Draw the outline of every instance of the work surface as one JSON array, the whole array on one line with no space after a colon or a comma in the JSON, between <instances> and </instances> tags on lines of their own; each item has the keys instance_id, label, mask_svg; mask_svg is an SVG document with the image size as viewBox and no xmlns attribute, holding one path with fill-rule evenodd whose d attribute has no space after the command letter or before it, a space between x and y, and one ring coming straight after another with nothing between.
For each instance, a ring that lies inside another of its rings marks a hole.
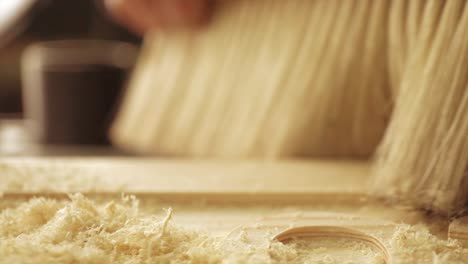
<instances>
[{"instance_id":1,"label":"work surface","mask_svg":"<svg viewBox=\"0 0 468 264\"><path fill-rule=\"evenodd\" d=\"M149 193L156 196L173 195L181 196L200 195L206 196L215 195L232 196L230 195L249 196L253 199L266 196L273 198L280 195L287 200L292 199L314 199L314 195L325 196L348 195L357 196L365 193L369 169L368 163L362 162L306 161L264 162L246 161L192 161L131 158L13 158L3 159L4 171L12 175L21 186L17 191L88 192L124 192L144 194ZM29 180L20 184L22 177ZM16 188L9 185L10 190Z\"/></svg>"},{"instance_id":2,"label":"work surface","mask_svg":"<svg viewBox=\"0 0 468 264\"><path fill-rule=\"evenodd\" d=\"M230 161L194 161L129 158L32 158L24 159L12 158L2 160L0 167L0 187L3 191L3 198L0 204L2 210L14 207L36 196L53 198L66 204L68 193L82 193L98 206L112 200L119 201L121 193L134 194L139 200L142 214L164 216L163 208L173 208L173 222L178 225L208 233L214 236L237 240L241 236L252 244L259 244L283 232L292 232L290 236L320 238L310 241L310 258L317 260L330 256L340 263L340 260L352 260L358 263L390 263L393 257L394 263L407 262L431 263L442 257L454 263L467 256L468 252L456 243L446 241L449 224L448 220L428 215L424 212L386 205L366 197L366 184L371 171L367 162L343 161L284 161L280 162ZM359 250L347 247L343 239L354 240L367 243L372 247ZM463 224L452 225L452 236L466 238ZM382 262L376 262L376 258L366 259L372 251ZM308 227L296 231L292 227ZM318 253L317 248L326 248Z\"/></svg>"}]
</instances>

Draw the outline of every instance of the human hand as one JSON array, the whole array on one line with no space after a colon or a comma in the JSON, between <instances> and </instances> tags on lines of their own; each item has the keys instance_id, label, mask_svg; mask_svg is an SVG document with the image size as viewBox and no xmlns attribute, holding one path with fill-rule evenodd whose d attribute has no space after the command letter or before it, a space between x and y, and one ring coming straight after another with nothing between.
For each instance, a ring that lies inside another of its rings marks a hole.
<instances>
[{"instance_id":1,"label":"human hand","mask_svg":"<svg viewBox=\"0 0 468 264\"><path fill-rule=\"evenodd\" d=\"M167 29L198 25L206 21L208 17L211 5L210 0L104 0L105 5L114 19L119 23L125 26L131 30L139 34L143 34L147 31L153 29Z\"/></svg>"}]
</instances>

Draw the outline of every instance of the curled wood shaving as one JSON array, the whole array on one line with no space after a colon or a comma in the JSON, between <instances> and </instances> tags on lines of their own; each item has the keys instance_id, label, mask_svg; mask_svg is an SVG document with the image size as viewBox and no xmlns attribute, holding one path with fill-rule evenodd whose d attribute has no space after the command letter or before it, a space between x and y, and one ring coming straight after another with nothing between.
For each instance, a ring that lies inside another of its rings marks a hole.
<instances>
[{"instance_id":1,"label":"curled wood shaving","mask_svg":"<svg viewBox=\"0 0 468 264\"><path fill-rule=\"evenodd\" d=\"M285 230L275 236L274 239L284 243L287 243L292 240L300 238L342 238L356 240L361 241L367 243L373 247L381 254L384 256L384 264L392 264L392 257L384 243L379 239L371 235L355 230L349 228L334 226L303 226L301 227L297 227Z\"/></svg>"}]
</instances>

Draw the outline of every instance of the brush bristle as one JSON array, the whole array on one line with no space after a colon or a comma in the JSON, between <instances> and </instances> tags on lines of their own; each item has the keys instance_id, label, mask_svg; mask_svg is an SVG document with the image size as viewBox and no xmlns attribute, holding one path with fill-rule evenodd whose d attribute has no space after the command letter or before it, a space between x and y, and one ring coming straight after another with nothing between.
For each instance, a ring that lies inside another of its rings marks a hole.
<instances>
[{"instance_id":1,"label":"brush bristle","mask_svg":"<svg viewBox=\"0 0 468 264\"><path fill-rule=\"evenodd\" d=\"M234 158L302 156L370 157L382 137L389 118L391 94L386 71L386 31L389 2L385 1L330 1L236 0L232 1L220 1L211 24L200 32L157 33L147 37L143 55L132 82L120 115L113 129L114 141L138 151L202 157L227 157Z\"/></svg>"},{"instance_id":2,"label":"brush bristle","mask_svg":"<svg viewBox=\"0 0 468 264\"><path fill-rule=\"evenodd\" d=\"M400 35L395 35L406 48L406 55L396 68L400 70L395 82L398 93L394 110L390 124L377 155L376 176L374 180L375 194L415 205L444 214L452 214L462 209L468 197L468 182L466 178L468 161L468 6L464 0L456 1L432 1L425 4L421 1L399 1L402 2L421 2L420 6L410 10L406 4L407 19L411 19L422 11L420 26L416 36L410 36L408 31ZM402 9L394 12L403 13Z\"/></svg>"}]
</instances>

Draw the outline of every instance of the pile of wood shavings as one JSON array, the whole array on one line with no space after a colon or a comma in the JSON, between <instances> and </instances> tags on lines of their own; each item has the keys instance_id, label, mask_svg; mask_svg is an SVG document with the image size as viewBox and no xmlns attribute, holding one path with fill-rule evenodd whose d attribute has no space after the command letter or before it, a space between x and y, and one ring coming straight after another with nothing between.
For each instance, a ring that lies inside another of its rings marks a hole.
<instances>
[{"instance_id":1,"label":"pile of wood shavings","mask_svg":"<svg viewBox=\"0 0 468 264\"><path fill-rule=\"evenodd\" d=\"M455 240L450 239L446 240L443 240L431 234L428 229L423 226L400 225L397 229L390 241L392 250L392 254L396 263L432 263L436 264L443 263L455 263L460 264L467 263L468 259L468 248L464 248Z\"/></svg>"},{"instance_id":2,"label":"pile of wood shavings","mask_svg":"<svg viewBox=\"0 0 468 264\"><path fill-rule=\"evenodd\" d=\"M37 198L13 208L5 209L0 216L0 263L142 263L264 263L269 262L282 263L294 261L298 256L292 245L285 245L274 241L270 247L256 248L239 241L235 243L225 243L222 238L210 237L209 235L184 229L169 222L172 210L168 210L167 216L163 219L153 216L144 216L139 213L137 200L132 197L124 197L121 202L111 202L100 206L79 194L70 196L70 202L62 202L41 198Z\"/></svg>"},{"instance_id":3,"label":"pile of wood shavings","mask_svg":"<svg viewBox=\"0 0 468 264\"><path fill-rule=\"evenodd\" d=\"M330 255L325 255L319 260L316 255L326 252L326 248L303 241L287 244L272 241L268 246L250 244L242 239L227 239L189 230L173 224L170 220L173 211L167 209L167 214L164 218L142 214L139 210L138 200L130 196L124 197L119 201L99 205L79 194L71 195L69 201L60 201L41 198L37 198L3 210L0 216L0 263L183 263L343 263L343 260ZM454 243L438 239L422 228L402 225L396 233L391 243L392 254L397 255L400 263L430 263L431 259L435 263L459 263L468 257L468 251L461 248ZM381 256L373 254L367 263L384 263ZM362 245L354 244L350 247L365 250Z\"/></svg>"}]
</instances>

